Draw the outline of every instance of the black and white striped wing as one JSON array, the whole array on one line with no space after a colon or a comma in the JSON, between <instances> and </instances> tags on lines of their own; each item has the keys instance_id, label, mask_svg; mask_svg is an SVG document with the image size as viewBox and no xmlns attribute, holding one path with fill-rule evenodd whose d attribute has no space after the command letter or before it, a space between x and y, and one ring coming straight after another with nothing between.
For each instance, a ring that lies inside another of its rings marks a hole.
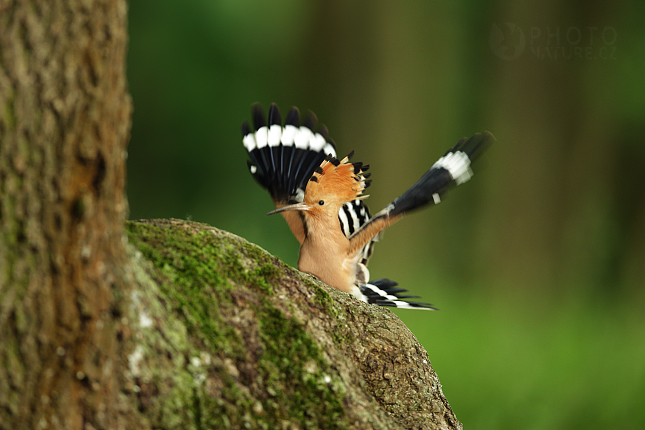
<instances>
[{"instance_id":1,"label":"black and white striped wing","mask_svg":"<svg viewBox=\"0 0 645 430\"><path fill-rule=\"evenodd\" d=\"M274 202L289 203L302 201L307 183L314 171L318 167L328 154L336 155L334 142L328 139L325 127L315 128L317 121L313 113L300 125L300 112L295 107L290 110L283 126L278 106L272 103L269 111L268 122L260 105L256 103L253 107L254 132L245 121L242 126L243 143L249 155L248 167L251 174L262 187L268 190Z\"/></svg>"},{"instance_id":2,"label":"black and white striped wing","mask_svg":"<svg viewBox=\"0 0 645 430\"><path fill-rule=\"evenodd\" d=\"M362 201L357 199L344 205L339 212L339 217L341 228L346 237L349 238L365 224L370 220L371 215L368 208ZM361 264L366 265L373 252L374 243L380 240L380 235L377 235L374 239L366 244L361 251Z\"/></svg>"},{"instance_id":3,"label":"black and white striped wing","mask_svg":"<svg viewBox=\"0 0 645 430\"><path fill-rule=\"evenodd\" d=\"M464 138L460 140L456 146L450 149L411 187L386 208L387 214L391 217L419 208L427 204L437 204L441 202L443 196L448 190L469 180L472 176L471 164L496 140L490 132L484 132L475 134L468 139Z\"/></svg>"},{"instance_id":4,"label":"black and white striped wing","mask_svg":"<svg viewBox=\"0 0 645 430\"><path fill-rule=\"evenodd\" d=\"M468 139L464 138L454 147L448 150L416 183L384 209L371 218L362 223L360 228L350 237L350 241L355 240L359 244L368 239L374 232L386 227L407 212L428 204L437 204L441 202L443 194L452 187L465 182L472 177L471 163L496 139L490 132L476 133ZM367 302L383 306L389 306L412 309L423 309L436 310L432 305L425 303L409 302L405 299L414 298L418 296L406 296L401 294L407 291L399 288L396 283L387 279L374 280L359 286L360 290ZM365 247L369 246L373 243L369 241Z\"/></svg>"}]
</instances>

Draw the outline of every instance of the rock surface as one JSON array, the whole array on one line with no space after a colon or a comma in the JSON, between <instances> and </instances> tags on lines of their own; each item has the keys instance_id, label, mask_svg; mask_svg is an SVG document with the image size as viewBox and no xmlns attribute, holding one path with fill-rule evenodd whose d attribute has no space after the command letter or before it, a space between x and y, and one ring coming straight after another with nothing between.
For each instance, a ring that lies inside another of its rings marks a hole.
<instances>
[{"instance_id":1,"label":"rock surface","mask_svg":"<svg viewBox=\"0 0 645 430\"><path fill-rule=\"evenodd\" d=\"M130 221L127 227L130 243L134 245L140 268L135 273L142 288L132 293L130 315L138 324L128 361L129 394L136 393L139 412L150 420L149 426L166 428L395 429L399 428L462 429L443 394L438 377L432 368L428 354L398 317L387 309L362 303L288 266L262 249L234 235L203 224L177 220Z\"/></svg>"}]
</instances>

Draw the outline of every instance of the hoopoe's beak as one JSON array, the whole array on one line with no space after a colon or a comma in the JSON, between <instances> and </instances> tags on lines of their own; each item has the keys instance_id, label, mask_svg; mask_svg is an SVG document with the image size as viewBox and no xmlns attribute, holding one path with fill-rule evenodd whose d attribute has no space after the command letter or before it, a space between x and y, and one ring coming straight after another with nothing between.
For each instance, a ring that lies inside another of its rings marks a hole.
<instances>
[{"instance_id":1,"label":"hoopoe's beak","mask_svg":"<svg viewBox=\"0 0 645 430\"><path fill-rule=\"evenodd\" d=\"M310 208L307 204L303 203L295 203L297 204L293 204L281 207L266 213L267 216L270 215L286 211L296 210L303 211L308 211L311 209Z\"/></svg>"}]
</instances>

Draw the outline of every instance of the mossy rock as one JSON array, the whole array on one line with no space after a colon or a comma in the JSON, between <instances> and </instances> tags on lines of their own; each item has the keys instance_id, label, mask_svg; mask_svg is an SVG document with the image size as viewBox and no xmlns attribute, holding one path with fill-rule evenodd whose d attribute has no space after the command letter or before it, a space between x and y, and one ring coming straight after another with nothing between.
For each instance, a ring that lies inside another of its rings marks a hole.
<instances>
[{"instance_id":1,"label":"mossy rock","mask_svg":"<svg viewBox=\"0 0 645 430\"><path fill-rule=\"evenodd\" d=\"M363 303L288 266L262 249L234 235L203 224L177 220L129 221L127 230L139 267L134 270L143 288L132 293L129 317L138 323L128 361L130 384L124 394L137 399L139 411L152 428L203 429L250 428L266 429L347 428L382 429L410 428L451 429L461 428L441 390L441 386L427 353L396 315L387 309Z\"/></svg>"}]
</instances>

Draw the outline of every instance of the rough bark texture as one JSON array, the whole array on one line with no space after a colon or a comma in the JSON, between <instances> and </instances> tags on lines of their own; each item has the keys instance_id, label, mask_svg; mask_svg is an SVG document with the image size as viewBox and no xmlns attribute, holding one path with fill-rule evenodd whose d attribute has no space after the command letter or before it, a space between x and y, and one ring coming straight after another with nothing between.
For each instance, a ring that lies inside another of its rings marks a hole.
<instances>
[{"instance_id":1,"label":"rough bark texture","mask_svg":"<svg viewBox=\"0 0 645 430\"><path fill-rule=\"evenodd\" d=\"M125 238L125 149L129 130L131 106L125 83L126 13L125 1L100 0L0 1L0 430L49 428L74 430L154 428L173 429L242 428L461 428L444 397L426 352L395 315L387 310L366 305L300 274L256 247L230 234L199 224L176 221L128 223L131 247Z\"/></svg>"},{"instance_id":2,"label":"rough bark texture","mask_svg":"<svg viewBox=\"0 0 645 430\"><path fill-rule=\"evenodd\" d=\"M125 264L124 227L126 204L124 193L125 149L129 130L131 105L125 81L126 23L126 2L109 0L0 1L0 339L0 428L83 428L85 423L106 429L115 423L101 412L115 408L121 377L113 371L121 354L117 337L120 322L114 315L120 313L116 293L122 294L126 286L121 268Z\"/></svg>"},{"instance_id":3,"label":"rough bark texture","mask_svg":"<svg viewBox=\"0 0 645 430\"><path fill-rule=\"evenodd\" d=\"M454 429L461 428L443 394L427 353L397 316L387 309L365 304L289 267L257 246L229 233L201 224L176 220L154 220L128 223L130 241L140 250L138 263L146 268L147 287L133 291L133 312L138 319L134 352L128 356L131 389L138 393L138 407L153 428L335 428L390 429L403 428Z\"/></svg>"}]
</instances>

